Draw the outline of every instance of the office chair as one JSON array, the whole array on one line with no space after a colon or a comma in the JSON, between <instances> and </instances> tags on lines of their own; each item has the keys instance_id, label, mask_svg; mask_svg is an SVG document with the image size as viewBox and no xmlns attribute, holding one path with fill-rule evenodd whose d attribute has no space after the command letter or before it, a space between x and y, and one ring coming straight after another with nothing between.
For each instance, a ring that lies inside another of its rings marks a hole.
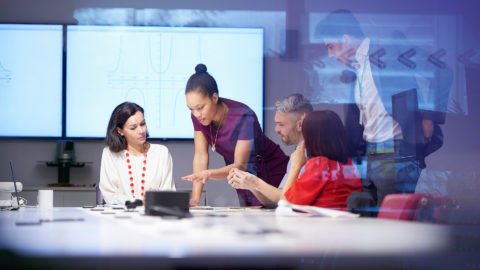
<instances>
[{"instance_id":1,"label":"office chair","mask_svg":"<svg viewBox=\"0 0 480 270\"><path fill-rule=\"evenodd\" d=\"M380 208L377 205L376 201L370 193L366 192L361 192L353 191L347 198L347 205L348 211L354 213L358 214L362 217L376 217Z\"/></svg>"},{"instance_id":2,"label":"office chair","mask_svg":"<svg viewBox=\"0 0 480 270\"><path fill-rule=\"evenodd\" d=\"M444 223L448 222L452 210L455 206L455 202L446 196L442 195L414 194L389 194L383 200L378 214L378 218L399 220L422 221Z\"/></svg>"}]
</instances>

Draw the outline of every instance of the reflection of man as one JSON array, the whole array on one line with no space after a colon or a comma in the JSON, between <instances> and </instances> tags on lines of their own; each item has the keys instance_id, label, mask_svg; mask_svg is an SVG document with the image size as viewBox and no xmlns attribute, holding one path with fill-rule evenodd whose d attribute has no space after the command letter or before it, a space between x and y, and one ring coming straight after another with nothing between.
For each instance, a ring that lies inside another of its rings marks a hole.
<instances>
[{"instance_id":1,"label":"reflection of man","mask_svg":"<svg viewBox=\"0 0 480 270\"><path fill-rule=\"evenodd\" d=\"M405 126L392 112L392 95L412 89L418 89L417 82L411 67L406 66L397 60L398 55L404 50L405 42L398 33L391 38L385 46L379 47L369 38L364 36L357 20L349 11L341 10L329 14L317 27L315 35L324 39L327 48L329 57L334 57L340 62L347 66L354 84L354 94L355 104L347 105L346 123L352 155L367 154L367 176L363 179L364 193L352 193L349 199L349 207L379 206L386 195L393 193L413 193L422 168L425 167L424 159L426 155L438 149L442 143L441 131L437 123L443 123L442 113L429 112L425 111L415 114L420 118L406 125L413 125L418 124L417 133L411 139L406 131L415 128ZM370 55L382 49L388 52L388 56L381 59L387 63L381 64ZM432 78L430 86L437 86L439 81ZM418 95L419 104L424 104L422 96ZM430 90L440 94L440 87ZM443 112L447 108L432 107Z\"/></svg>"},{"instance_id":2,"label":"reflection of man","mask_svg":"<svg viewBox=\"0 0 480 270\"><path fill-rule=\"evenodd\" d=\"M301 128L303 119L305 115L313 111L313 108L309 101L299 94L293 94L280 101L275 104L276 108L275 121L276 125L275 130L284 144L299 147L303 141ZM278 189L270 185L254 175L240 170L233 169L228 176L229 185L237 189L247 189L251 191L263 205L271 207L275 206L282 194L282 189L287 189L292 185L291 181L287 181L288 171ZM290 170L290 162L286 170Z\"/></svg>"}]
</instances>

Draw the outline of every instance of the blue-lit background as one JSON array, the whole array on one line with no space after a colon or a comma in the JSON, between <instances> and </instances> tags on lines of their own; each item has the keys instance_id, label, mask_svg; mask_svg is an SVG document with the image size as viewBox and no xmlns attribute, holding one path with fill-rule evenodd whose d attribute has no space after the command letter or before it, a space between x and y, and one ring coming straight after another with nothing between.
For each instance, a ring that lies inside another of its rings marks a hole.
<instances>
[{"instance_id":1,"label":"blue-lit background","mask_svg":"<svg viewBox=\"0 0 480 270\"><path fill-rule=\"evenodd\" d=\"M325 15L337 9L348 9L354 14L366 35L382 43L375 51L379 66L387 64L381 71L389 78L387 84L393 93L411 87L418 90L420 108L446 113L445 123L441 125L444 136L443 146L426 158L427 167L420 176L418 187L421 192L446 195L456 200L459 206L452 221L459 223L478 222L480 218L480 107L480 27L479 4L477 0L401 1L370 0L366 1L347 0L337 1L298 0L192 1L85 1L75 0L57 1L51 0L35 1L0 1L0 23L69 24L110 26L241 27L264 29L263 62L264 132L278 144L282 144L274 130L274 102L294 92L301 92L314 103L315 109L333 109L344 119L343 104L352 102L352 82L341 76L347 68L336 60L327 56L327 51L321 39L315 35L316 27ZM37 164L38 160L52 160L55 156L56 140L19 139L1 139L0 179L9 179L8 159L18 160L19 177L26 185L38 186L56 181L56 170ZM76 157L78 161L89 161L93 164L71 172L71 184L91 184L98 181L102 140L76 140ZM191 172L194 144L190 141L162 141L171 150L174 166L173 175L179 188L191 188L179 178ZM209 205L236 205L236 195L227 184L221 182L213 184L207 183ZM2 111L1 130L10 130L9 123L16 113ZM412 85L398 87L396 79L407 74L415 79ZM243 86L250 78L232 77L230 83ZM217 155L212 155L211 166L222 166L224 161ZM17 109L26 112L26 106L21 102ZM282 149L289 154L293 149L282 145ZM88 111L94 104L83 104ZM39 92L51 91L42 87ZM228 58L228 65L235 66Z\"/></svg>"}]
</instances>

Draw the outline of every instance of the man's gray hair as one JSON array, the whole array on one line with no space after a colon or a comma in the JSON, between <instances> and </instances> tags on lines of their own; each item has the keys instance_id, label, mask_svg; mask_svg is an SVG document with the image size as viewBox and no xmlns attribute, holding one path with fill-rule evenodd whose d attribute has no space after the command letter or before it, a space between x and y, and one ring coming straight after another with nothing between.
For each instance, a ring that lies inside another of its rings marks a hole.
<instances>
[{"instance_id":1,"label":"man's gray hair","mask_svg":"<svg viewBox=\"0 0 480 270\"><path fill-rule=\"evenodd\" d=\"M299 94L293 94L275 103L276 110L285 113L292 112L296 112L302 114L304 113L307 114L313 111L313 107L308 99L304 98L303 95Z\"/></svg>"}]
</instances>

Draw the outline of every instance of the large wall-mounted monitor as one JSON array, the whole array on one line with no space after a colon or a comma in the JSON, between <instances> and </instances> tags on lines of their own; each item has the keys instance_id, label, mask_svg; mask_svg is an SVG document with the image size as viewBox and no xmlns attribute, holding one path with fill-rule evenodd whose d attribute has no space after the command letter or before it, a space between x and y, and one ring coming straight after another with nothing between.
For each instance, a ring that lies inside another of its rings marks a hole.
<instances>
[{"instance_id":1,"label":"large wall-mounted monitor","mask_svg":"<svg viewBox=\"0 0 480 270\"><path fill-rule=\"evenodd\" d=\"M186 83L196 64L203 63L207 65L209 73L217 80L220 96L245 103L255 111L261 124L263 121L263 54L264 30L260 28L217 28L195 27L154 27L132 26L93 26L80 25L67 27L66 92L66 136L93 138L105 136L109 118L115 106L125 101L135 102L145 108L145 116L149 132L151 138L193 138L193 127L190 117L190 111L187 107L184 93Z\"/></svg>"},{"instance_id":2,"label":"large wall-mounted monitor","mask_svg":"<svg viewBox=\"0 0 480 270\"><path fill-rule=\"evenodd\" d=\"M63 43L63 30L62 25L12 24L0 24L0 106L1 110L0 119L0 137L62 137L62 65Z\"/></svg>"}]
</instances>

